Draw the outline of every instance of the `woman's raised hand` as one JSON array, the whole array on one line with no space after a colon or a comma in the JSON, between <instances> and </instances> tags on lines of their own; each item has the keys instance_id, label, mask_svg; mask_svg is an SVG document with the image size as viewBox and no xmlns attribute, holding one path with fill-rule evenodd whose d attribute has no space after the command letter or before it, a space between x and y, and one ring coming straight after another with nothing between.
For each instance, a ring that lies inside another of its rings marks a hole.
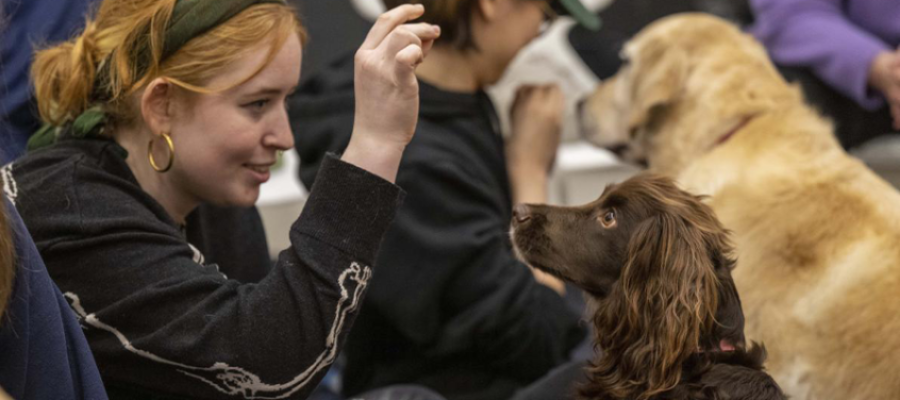
<instances>
[{"instance_id":1,"label":"woman's raised hand","mask_svg":"<svg viewBox=\"0 0 900 400\"><path fill-rule=\"evenodd\" d=\"M419 112L419 88L415 73L416 68L424 59L440 33L439 27L425 23L408 23L424 14L424 7L420 5L402 5L381 15L369 32L367 37L355 56L355 119L352 137L342 159L376 174L389 181L394 182L402 153L414 134Z\"/></svg>"}]
</instances>

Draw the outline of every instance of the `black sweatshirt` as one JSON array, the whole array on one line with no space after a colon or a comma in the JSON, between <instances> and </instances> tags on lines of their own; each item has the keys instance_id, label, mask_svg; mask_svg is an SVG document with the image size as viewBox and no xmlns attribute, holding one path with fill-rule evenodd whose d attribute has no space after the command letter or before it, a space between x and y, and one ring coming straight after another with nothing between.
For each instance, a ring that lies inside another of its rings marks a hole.
<instances>
[{"instance_id":1,"label":"black sweatshirt","mask_svg":"<svg viewBox=\"0 0 900 400\"><path fill-rule=\"evenodd\" d=\"M276 265L257 283L242 284L223 275L215 265L201 262L203 255L185 240L182 231L155 200L140 188L125 162L126 152L112 141L101 139L70 139L34 153L0 170L5 192L14 200L36 243L50 273L79 316L111 398L273 399L280 398L303 399L312 391L343 346L370 277L378 248L403 194L397 186L355 167L328 156L303 213L290 231L292 247L281 253ZM236 228L229 233L239 237L245 233ZM250 269L267 268L263 266L246 266Z\"/></svg>"},{"instance_id":2,"label":"black sweatshirt","mask_svg":"<svg viewBox=\"0 0 900 400\"><path fill-rule=\"evenodd\" d=\"M431 387L451 399L503 399L567 359L568 352L583 336L577 316L557 293L535 281L529 269L514 257L508 235L512 204L503 146L492 104L484 92L466 94L445 92L420 81L421 107L416 135L405 151L397 182L408 194L387 236L378 260L379 267L347 348L348 361L345 379L345 394L353 395L371 388L397 383L417 383ZM320 168L325 151L339 151L346 146L353 121L352 59L346 58L330 68L331 73L311 79L291 100L292 124L302 162L301 177L308 186Z\"/></svg>"}]
</instances>

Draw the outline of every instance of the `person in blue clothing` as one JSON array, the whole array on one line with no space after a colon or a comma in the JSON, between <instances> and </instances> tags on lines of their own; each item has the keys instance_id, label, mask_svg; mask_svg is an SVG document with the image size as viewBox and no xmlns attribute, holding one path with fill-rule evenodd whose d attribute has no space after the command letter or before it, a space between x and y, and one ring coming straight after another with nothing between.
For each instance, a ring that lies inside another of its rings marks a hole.
<instances>
[{"instance_id":1,"label":"person in blue clothing","mask_svg":"<svg viewBox=\"0 0 900 400\"><path fill-rule=\"evenodd\" d=\"M845 147L852 148L876 136L900 130L900 23L900 2L884 0L749 0L756 18L750 30L767 48L771 56L788 78L799 80L805 92L807 99L836 121L837 135Z\"/></svg>"},{"instance_id":2,"label":"person in blue clothing","mask_svg":"<svg viewBox=\"0 0 900 400\"><path fill-rule=\"evenodd\" d=\"M84 23L84 17L90 5L90 0L3 0L2 5L3 16L0 20L7 22L0 36L0 165L5 164L24 153L27 140L40 126L29 76L33 56L36 46L63 41L78 33Z\"/></svg>"},{"instance_id":3,"label":"person in blue clothing","mask_svg":"<svg viewBox=\"0 0 900 400\"><path fill-rule=\"evenodd\" d=\"M0 387L14 399L59 399L102 400L107 398L95 361L79 325L66 300L51 279L34 244L14 207L0 194L0 312Z\"/></svg>"}]
</instances>

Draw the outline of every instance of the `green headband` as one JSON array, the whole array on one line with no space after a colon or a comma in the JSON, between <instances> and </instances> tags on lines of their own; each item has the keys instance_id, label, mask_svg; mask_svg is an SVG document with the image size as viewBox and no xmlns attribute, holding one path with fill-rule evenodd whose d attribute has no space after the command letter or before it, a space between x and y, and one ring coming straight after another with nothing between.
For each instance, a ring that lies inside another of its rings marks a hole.
<instances>
[{"instance_id":1,"label":"green headband","mask_svg":"<svg viewBox=\"0 0 900 400\"><path fill-rule=\"evenodd\" d=\"M166 60L192 39L201 35L230 19L251 6L269 3L286 4L286 0L178 0L175 6L166 30L161 60ZM84 137L98 134L98 128L104 124L107 116L98 105L90 108L76 118L72 124L72 135L76 137ZM48 146L55 142L64 129L46 124L29 139L27 147L29 151ZM150 50L148 46L137 53L137 64L142 74L149 64L151 57ZM109 63L104 63L98 73L95 91L107 87ZM95 92L92 100L103 99L109 95Z\"/></svg>"},{"instance_id":2,"label":"green headband","mask_svg":"<svg viewBox=\"0 0 900 400\"><path fill-rule=\"evenodd\" d=\"M286 4L286 0L179 0L176 4L166 32L165 43L163 48L162 59L166 59L177 51L193 38L197 37L230 19L253 5L269 3Z\"/></svg>"}]
</instances>

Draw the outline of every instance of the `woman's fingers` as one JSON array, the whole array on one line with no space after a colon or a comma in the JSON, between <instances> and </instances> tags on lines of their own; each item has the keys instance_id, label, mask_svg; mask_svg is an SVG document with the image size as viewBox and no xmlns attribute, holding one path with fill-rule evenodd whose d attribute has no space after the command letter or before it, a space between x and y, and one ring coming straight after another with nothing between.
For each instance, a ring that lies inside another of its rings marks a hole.
<instances>
[{"instance_id":1,"label":"woman's fingers","mask_svg":"<svg viewBox=\"0 0 900 400\"><path fill-rule=\"evenodd\" d=\"M409 4L405 4L381 14L369 32L365 40L359 50L370 50L379 47L386 37L399 26L407 22L418 18L424 14L424 7L418 4L414 5Z\"/></svg>"},{"instance_id":2,"label":"woman's fingers","mask_svg":"<svg viewBox=\"0 0 900 400\"><path fill-rule=\"evenodd\" d=\"M410 82L411 85L415 85L415 68L423 61L427 51L433 42L440 35L440 29L430 24L421 23L403 25L396 28L383 42L376 52L381 52L386 60L393 63L394 78L396 82Z\"/></svg>"},{"instance_id":3,"label":"woman's fingers","mask_svg":"<svg viewBox=\"0 0 900 400\"><path fill-rule=\"evenodd\" d=\"M396 56L397 66L397 73L402 76L414 70L414 68L424 60L424 54L422 46L411 44L405 48L398 52Z\"/></svg>"},{"instance_id":4,"label":"woman's fingers","mask_svg":"<svg viewBox=\"0 0 900 400\"><path fill-rule=\"evenodd\" d=\"M409 24L399 26L392 32L388 36L382 43L383 50L388 56L392 56L396 55L410 45L415 45L424 49L424 43L427 41L434 41L439 35L439 29L430 24L421 23Z\"/></svg>"},{"instance_id":5,"label":"woman's fingers","mask_svg":"<svg viewBox=\"0 0 900 400\"><path fill-rule=\"evenodd\" d=\"M440 35L441 31L440 27L436 25L433 26L435 32L437 33L437 37L430 39L423 40L422 50L426 58L434 43Z\"/></svg>"},{"instance_id":6,"label":"woman's fingers","mask_svg":"<svg viewBox=\"0 0 900 400\"><path fill-rule=\"evenodd\" d=\"M415 68L423 61L426 54L440 34L439 27L424 23L406 24L410 20L420 17L425 10L420 6L406 5L394 9L382 15L371 29L365 41L355 55L355 98L356 108L352 138L343 156L345 160L370 171L390 181L394 180L403 150L413 137L418 118L419 100L418 82L415 75Z\"/></svg>"}]
</instances>

